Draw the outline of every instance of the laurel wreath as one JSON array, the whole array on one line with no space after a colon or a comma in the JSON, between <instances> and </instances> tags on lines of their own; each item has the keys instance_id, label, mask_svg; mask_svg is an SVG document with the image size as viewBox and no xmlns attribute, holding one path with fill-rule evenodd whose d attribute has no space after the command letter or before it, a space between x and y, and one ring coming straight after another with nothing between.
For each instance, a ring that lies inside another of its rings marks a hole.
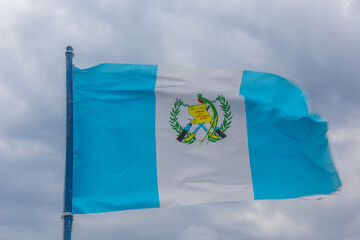
<instances>
[{"instance_id":1,"label":"laurel wreath","mask_svg":"<svg viewBox=\"0 0 360 240\"><path fill-rule=\"evenodd\" d=\"M224 113L224 115L223 113L224 118L220 126L219 130L225 134L228 128L229 129L231 127L232 119L232 117L229 103L228 102L222 95L220 95L215 99L218 100L220 102L220 106ZM222 139L220 138L215 138L211 135L208 135L208 140L212 142L216 142Z\"/></svg>"},{"instance_id":2,"label":"laurel wreath","mask_svg":"<svg viewBox=\"0 0 360 240\"><path fill-rule=\"evenodd\" d=\"M169 120L171 128L177 132L178 136L180 135L184 128L179 124L178 120L178 116L180 113L180 108L183 103L184 102L180 99L177 99L174 104L170 113L170 120ZM188 144L192 144L196 139L196 137L193 138L189 140L186 140L186 138L190 136L190 134L192 133L188 132L185 137L183 141L183 143Z\"/></svg>"},{"instance_id":3,"label":"laurel wreath","mask_svg":"<svg viewBox=\"0 0 360 240\"><path fill-rule=\"evenodd\" d=\"M232 115L228 101L221 95L220 95L216 98L220 103L220 108L223 110L224 114L223 113L224 118L220 126L219 130L224 133L231 127L232 119ZM174 104L170 113L170 118L169 122L172 129L176 131L178 136L180 135L184 128L185 127L182 127L178 121L178 114L179 116L181 110L180 109L181 105L183 105L183 101L181 99L177 99ZM183 143L187 144L191 144L196 140L196 136L189 140L185 140L192 134L189 131L184 138ZM222 140L220 137L218 137L216 133L214 133L217 137L218 138L214 138L212 135L208 135L208 141L215 142Z\"/></svg>"}]
</instances>

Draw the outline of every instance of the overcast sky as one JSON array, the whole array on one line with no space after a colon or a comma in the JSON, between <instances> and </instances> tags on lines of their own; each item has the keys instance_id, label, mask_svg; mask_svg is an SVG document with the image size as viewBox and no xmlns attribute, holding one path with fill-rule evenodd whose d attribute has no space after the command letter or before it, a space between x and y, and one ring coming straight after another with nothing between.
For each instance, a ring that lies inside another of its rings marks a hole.
<instances>
[{"instance_id":1,"label":"overcast sky","mask_svg":"<svg viewBox=\"0 0 360 240\"><path fill-rule=\"evenodd\" d=\"M0 240L39 240L62 239L62 222L60 218L62 211L65 152L65 46L72 45L75 51L74 64L81 69L105 62L172 65L212 68L243 69L271 72L296 81L308 95L311 100L311 109L329 120L328 135L335 164L339 172L344 187L339 192L319 200L312 198L288 200L242 202L159 209L138 210L98 214L75 215L73 240L114 239L176 239L180 240L251 239L340 239L351 240L359 239L360 233L360 70L360 2L353 0L303 0L299 1L239 0L185 0L179 1L93 0L79 1L61 0L1 0L0 7Z\"/></svg>"}]
</instances>

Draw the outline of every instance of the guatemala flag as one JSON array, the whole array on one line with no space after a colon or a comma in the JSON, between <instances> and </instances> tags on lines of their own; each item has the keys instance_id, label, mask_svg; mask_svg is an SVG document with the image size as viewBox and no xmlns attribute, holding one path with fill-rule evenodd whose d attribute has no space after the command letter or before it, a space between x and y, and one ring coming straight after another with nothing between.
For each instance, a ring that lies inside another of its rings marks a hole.
<instances>
[{"instance_id":1,"label":"guatemala flag","mask_svg":"<svg viewBox=\"0 0 360 240\"><path fill-rule=\"evenodd\" d=\"M340 188L341 183L331 157L327 137L327 121L317 115L309 114L306 97L302 91L288 80L273 74L248 71L237 71L214 69L201 69L148 65L102 64L91 68L74 70L73 109L73 213L90 213L134 209L187 205L214 202L296 198L302 196L332 193Z\"/></svg>"}]
</instances>

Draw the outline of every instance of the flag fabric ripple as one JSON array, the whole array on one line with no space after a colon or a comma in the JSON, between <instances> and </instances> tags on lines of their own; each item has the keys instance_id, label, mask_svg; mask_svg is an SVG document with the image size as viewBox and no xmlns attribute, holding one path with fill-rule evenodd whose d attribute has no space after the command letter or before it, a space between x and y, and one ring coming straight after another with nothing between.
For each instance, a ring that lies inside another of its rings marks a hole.
<instances>
[{"instance_id":1,"label":"flag fabric ripple","mask_svg":"<svg viewBox=\"0 0 360 240\"><path fill-rule=\"evenodd\" d=\"M197 204L210 202L241 201L263 199L282 199L332 193L340 189L341 183L333 163L327 138L327 121L320 117L309 113L306 96L298 87L288 80L273 74L248 71L237 71L217 69L203 69L149 65L113 64L102 64L86 69L74 68L73 110L73 213L88 213Z\"/></svg>"}]
</instances>

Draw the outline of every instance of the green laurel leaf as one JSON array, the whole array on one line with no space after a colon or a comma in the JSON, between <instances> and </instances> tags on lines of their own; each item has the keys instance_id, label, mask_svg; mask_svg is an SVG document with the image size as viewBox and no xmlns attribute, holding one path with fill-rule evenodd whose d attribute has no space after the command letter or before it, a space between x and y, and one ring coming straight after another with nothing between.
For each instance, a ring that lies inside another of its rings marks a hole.
<instances>
[{"instance_id":1,"label":"green laurel leaf","mask_svg":"<svg viewBox=\"0 0 360 240\"><path fill-rule=\"evenodd\" d=\"M232 120L231 122L232 117L232 113L230 107L230 105L224 96L220 95L216 98L220 103L220 107L224 113L223 114L224 119L223 120L221 126L220 124L219 130L225 134L226 132L231 126ZM208 141L215 142L222 140L217 134L214 135L218 137L214 137L210 135L208 135Z\"/></svg>"},{"instance_id":2,"label":"green laurel leaf","mask_svg":"<svg viewBox=\"0 0 360 240\"><path fill-rule=\"evenodd\" d=\"M182 127L178 121L178 116L180 113L180 108L183 103L184 102L180 99L177 99L174 104L174 105L171 110L170 115L170 119L169 121L171 128L177 132L177 136L179 136L183 130L185 128L183 127ZM187 144L191 144L197 139L194 137L188 140L186 140L190 135L191 133L188 132L185 137L182 143Z\"/></svg>"}]
</instances>

